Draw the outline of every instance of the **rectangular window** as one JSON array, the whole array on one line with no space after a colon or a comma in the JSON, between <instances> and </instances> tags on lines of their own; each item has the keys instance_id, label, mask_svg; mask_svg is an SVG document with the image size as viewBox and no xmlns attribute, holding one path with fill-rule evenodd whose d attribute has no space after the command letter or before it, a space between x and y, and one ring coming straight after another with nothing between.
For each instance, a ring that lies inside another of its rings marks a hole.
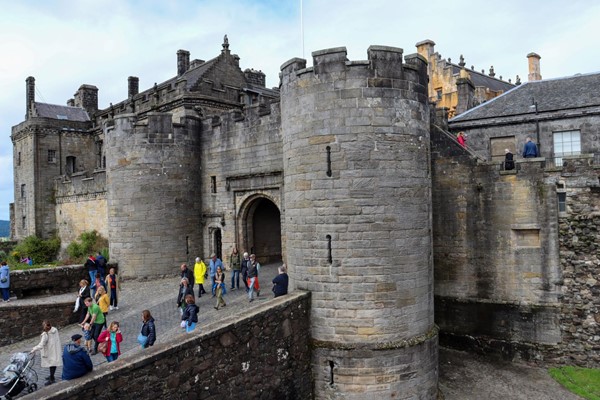
<instances>
[{"instance_id":1,"label":"rectangular window","mask_svg":"<svg viewBox=\"0 0 600 400\"><path fill-rule=\"evenodd\" d=\"M437 100L441 100L442 98L442 89L436 89Z\"/></svg>"},{"instance_id":2,"label":"rectangular window","mask_svg":"<svg viewBox=\"0 0 600 400\"><path fill-rule=\"evenodd\" d=\"M26 229L26 216L22 216L22 229Z\"/></svg>"},{"instance_id":3,"label":"rectangular window","mask_svg":"<svg viewBox=\"0 0 600 400\"><path fill-rule=\"evenodd\" d=\"M563 156L573 155L577 155L581 153L580 130L574 130L570 131L553 132L554 156L554 160L555 166L562 166L563 162Z\"/></svg>"},{"instance_id":4,"label":"rectangular window","mask_svg":"<svg viewBox=\"0 0 600 400\"><path fill-rule=\"evenodd\" d=\"M23 199L25 198L25 194L26 190L25 191L26 186L25 184L21 184L21 198Z\"/></svg>"},{"instance_id":5,"label":"rectangular window","mask_svg":"<svg viewBox=\"0 0 600 400\"><path fill-rule=\"evenodd\" d=\"M216 176L211 176L211 193L217 193L217 187Z\"/></svg>"},{"instance_id":6,"label":"rectangular window","mask_svg":"<svg viewBox=\"0 0 600 400\"><path fill-rule=\"evenodd\" d=\"M561 212L566 212L566 193L564 192L557 192L558 206L558 211Z\"/></svg>"},{"instance_id":7,"label":"rectangular window","mask_svg":"<svg viewBox=\"0 0 600 400\"><path fill-rule=\"evenodd\" d=\"M56 150L48 150L48 163L56 163Z\"/></svg>"},{"instance_id":8,"label":"rectangular window","mask_svg":"<svg viewBox=\"0 0 600 400\"><path fill-rule=\"evenodd\" d=\"M17 159L17 166L20 166L21 164L21 152L18 152Z\"/></svg>"}]
</instances>

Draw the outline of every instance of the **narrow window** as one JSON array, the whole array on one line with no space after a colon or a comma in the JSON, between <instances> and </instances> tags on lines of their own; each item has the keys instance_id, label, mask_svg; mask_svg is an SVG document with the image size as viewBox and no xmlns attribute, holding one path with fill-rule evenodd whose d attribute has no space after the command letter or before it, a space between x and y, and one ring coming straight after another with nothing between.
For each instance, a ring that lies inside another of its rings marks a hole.
<instances>
[{"instance_id":1,"label":"narrow window","mask_svg":"<svg viewBox=\"0 0 600 400\"><path fill-rule=\"evenodd\" d=\"M566 193L564 192L557 192L558 204L558 211L561 212L566 212Z\"/></svg>"},{"instance_id":2,"label":"narrow window","mask_svg":"<svg viewBox=\"0 0 600 400\"><path fill-rule=\"evenodd\" d=\"M21 198L23 199L25 198L26 190L26 184L21 184L21 189L20 194L21 192Z\"/></svg>"},{"instance_id":3,"label":"narrow window","mask_svg":"<svg viewBox=\"0 0 600 400\"><path fill-rule=\"evenodd\" d=\"M48 157L47 159L48 163L56 163L56 150L48 150Z\"/></svg>"},{"instance_id":4,"label":"narrow window","mask_svg":"<svg viewBox=\"0 0 600 400\"><path fill-rule=\"evenodd\" d=\"M330 177L332 176L331 163L331 147L329 146L326 147L327 157L327 176Z\"/></svg>"},{"instance_id":5,"label":"narrow window","mask_svg":"<svg viewBox=\"0 0 600 400\"><path fill-rule=\"evenodd\" d=\"M22 216L22 228L25 229L26 227L26 216Z\"/></svg>"},{"instance_id":6,"label":"narrow window","mask_svg":"<svg viewBox=\"0 0 600 400\"><path fill-rule=\"evenodd\" d=\"M332 246L331 242L332 238L331 235L326 235L327 240L328 242L327 247L328 245L328 261L331 265L332 261Z\"/></svg>"},{"instance_id":7,"label":"narrow window","mask_svg":"<svg viewBox=\"0 0 600 400\"><path fill-rule=\"evenodd\" d=\"M211 193L217 193L217 187L216 176L211 176Z\"/></svg>"},{"instance_id":8,"label":"narrow window","mask_svg":"<svg viewBox=\"0 0 600 400\"><path fill-rule=\"evenodd\" d=\"M17 166L20 166L21 164L21 152L18 152L17 159Z\"/></svg>"},{"instance_id":9,"label":"narrow window","mask_svg":"<svg viewBox=\"0 0 600 400\"><path fill-rule=\"evenodd\" d=\"M332 385L334 384L334 362L331 360L329 360L330 374L330 380L329 384Z\"/></svg>"}]
</instances>

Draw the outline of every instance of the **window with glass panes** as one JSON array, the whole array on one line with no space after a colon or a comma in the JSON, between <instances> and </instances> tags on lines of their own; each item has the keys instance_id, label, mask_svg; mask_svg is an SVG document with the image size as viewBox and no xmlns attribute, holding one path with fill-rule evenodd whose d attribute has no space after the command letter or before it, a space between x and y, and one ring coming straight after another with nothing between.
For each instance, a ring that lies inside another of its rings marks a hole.
<instances>
[{"instance_id":1,"label":"window with glass panes","mask_svg":"<svg viewBox=\"0 0 600 400\"><path fill-rule=\"evenodd\" d=\"M554 160L556 166L562 166L563 161L562 159L564 156L580 154L581 150L580 134L580 130L574 130L570 131L562 131L553 133L554 148Z\"/></svg>"}]
</instances>

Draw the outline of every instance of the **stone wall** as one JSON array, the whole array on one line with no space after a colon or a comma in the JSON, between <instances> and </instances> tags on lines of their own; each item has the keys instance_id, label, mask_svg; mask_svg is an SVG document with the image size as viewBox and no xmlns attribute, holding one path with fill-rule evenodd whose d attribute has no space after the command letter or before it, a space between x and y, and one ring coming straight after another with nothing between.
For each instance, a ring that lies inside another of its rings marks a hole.
<instances>
[{"instance_id":1,"label":"stone wall","mask_svg":"<svg viewBox=\"0 0 600 400\"><path fill-rule=\"evenodd\" d=\"M207 327L203 333L188 335L182 334L166 343L157 343L151 348L132 355L124 355L114 362L102 366L90 374L76 380L58 383L49 388L44 388L24 398L73 400L82 398L107 399L144 399L149 398L218 400L240 398L255 399L308 400L313 398L313 385L310 364L311 351L310 340L310 294L297 292L260 306L245 316Z\"/></svg>"},{"instance_id":2,"label":"stone wall","mask_svg":"<svg viewBox=\"0 0 600 400\"><path fill-rule=\"evenodd\" d=\"M73 313L74 300L76 295L76 289L71 299L54 300L50 302L46 302L42 300L35 304L22 304L17 301L2 305L0 316L0 347L4 346L37 336L42 332L42 321L47 320L51 321L52 325L59 328L78 322L79 313ZM22 349L23 352L29 349Z\"/></svg>"},{"instance_id":3,"label":"stone wall","mask_svg":"<svg viewBox=\"0 0 600 400\"><path fill-rule=\"evenodd\" d=\"M204 254L197 254L205 259L213 252L217 253L216 244L210 232L220 228L222 235L222 253L227 261L233 244L237 244L240 250L250 251L255 248L259 262L267 262L264 252L258 250L254 239L255 235L265 238L277 230L278 226L268 230L262 223L255 227L252 225L257 203L261 201L268 201L274 204L283 219L283 209L281 189L283 182L283 161L281 135L281 120L279 102L268 105L257 105L245 107L243 112L237 110L203 121L202 130L202 151L200 157L202 164L203 182L199 191L203 193L202 202L204 229ZM276 237L279 243L284 242L283 237ZM282 219L273 222L280 226Z\"/></svg>"},{"instance_id":4,"label":"stone wall","mask_svg":"<svg viewBox=\"0 0 600 400\"><path fill-rule=\"evenodd\" d=\"M89 275L82 265L74 265L70 266L63 266L48 268L36 268L21 270L15 270L10 272L10 284L11 293L21 298L50 295L57 295L71 292L75 295L79 287L79 280L84 279L89 280Z\"/></svg>"},{"instance_id":5,"label":"stone wall","mask_svg":"<svg viewBox=\"0 0 600 400\"><path fill-rule=\"evenodd\" d=\"M56 218L57 234L61 241L61 250L65 250L70 243L78 239L83 232L95 230L105 238L108 238L108 222L106 192L106 177L105 170L93 172L89 178L85 175L72 176L70 180L56 179Z\"/></svg>"},{"instance_id":6,"label":"stone wall","mask_svg":"<svg viewBox=\"0 0 600 400\"><path fill-rule=\"evenodd\" d=\"M306 67L306 60L295 58L281 66L281 116L283 145L286 257L293 286L312 293L312 337L318 348L313 355L316 398L362 399L378 397L434 398L437 392L437 332L433 318L433 274L431 238L431 183L429 157L429 110L427 98L427 64L419 55L403 55L402 49L371 45L366 61L349 61L344 47L312 52L313 67Z\"/></svg>"},{"instance_id":7,"label":"stone wall","mask_svg":"<svg viewBox=\"0 0 600 400\"><path fill-rule=\"evenodd\" d=\"M199 124L198 118L190 117L182 119L183 123L173 124L171 113L148 113L146 119L138 120L134 114L122 114L116 117L113 129L108 129L105 134L107 183L108 231L111 258L120 264L122 277L156 276L177 272L180 263L186 261L187 253L201 254L201 207L202 197L201 182Z\"/></svg>"},{"instance_id":8,"label":"stone wall","mask_svg":"<svg viewBox=\"0 0 600 400\"><path fill-rule=\"evenodd\" d=\"M510 360L523 359L546 363L560 363L597 366L600 348L599 307L597 295L600 291L598 249L598 217L600 213L600 168L594 165L592 155L565 157L563 169L544 169L545 160L517 161L515 171L502 171L500 163L481 163L472 158L448 137L434 129L432 136L436 324L440 326L440 342L444 345L496 354ZM559 212L558 203L561 193L565 194L565 210Z\"/></svg>"},{"instance_id":9,"label":"stone wall","mask_svg":"<svg viewBox=\"0 0 600 400\"><path fill-rule=\"evenodd\" d=\"M563 338L563 344L558 355L562 362L596 368L600 365L600 212L600 166L590 166L591 157L585 158L566 158L567 167L562 171L560 179L565 188L566 198L566 212L560 214L559 222L560 234L559 238L561 266L563 270L562 309L560 322Z\"/></svg>"},{"instance_id":10,"label":"stone wall","mask_svg":"<svg viewBox=\"0 0 600 400\"><path fill-rule=\"evenodd\" d=\"M559 301L561 272L558 248L558 218L556 186L544 173L542 161L517 162L517 169L513 171L500 171L500 163L481 163L470 157L457 143L435 129L433 133L433 186L436 322L441 327L440 342L445 345L464 347L466 342L473 347L489 340L489 351L495 350L510 358L544 358L539 349L521 351L524 346L555 346L562 341L559 323L560 309ZM469 337L476 343L468 342Z\"/></svg>"}]
</instances>

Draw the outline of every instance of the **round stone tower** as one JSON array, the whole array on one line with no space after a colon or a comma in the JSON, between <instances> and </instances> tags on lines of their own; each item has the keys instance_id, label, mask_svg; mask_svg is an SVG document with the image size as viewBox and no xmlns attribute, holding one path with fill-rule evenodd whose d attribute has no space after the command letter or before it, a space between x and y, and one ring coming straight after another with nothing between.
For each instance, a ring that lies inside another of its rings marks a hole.
<instances>
[{"instance_id":1,"label":"round stone tower","mask_svg":"<svg viewBox=\"0 0 600 400\"><path fill-rule=\"evenodd\" d=\"M186 117L181 124L172 124L172 115L168 113L149 113L139 122L134 114L122 114L115 117L114 128L105 128L107 184L108 226L111 260L119 262L120 274L125 277L156 276L176 271L180 263L191 260L197 255L201 256L201 192L199 148L200 144L200 122L198 118Z\"/></svg>"},{"instance_id":2,"label":"round stone tower","mask_svg":"<svg viewBox=\"0 0 600 400\"><path fill-rule=\"evenodd\" d=\"M293 59L281 66L281 105L284 167L285 230L287 257L292 286L312 292L311 328L314 347L313 366L316 399L365 399L369 398L432 399L437 396L437 329L434 322L431 222L431 182L429 158L429 114L427 88L427 62L417 54L402 58L402 49L372 45L368 50L368 60L349 62L345 47L313 52L313 67L307 68L304 59Z\"/></svg>"}]
</instances>

